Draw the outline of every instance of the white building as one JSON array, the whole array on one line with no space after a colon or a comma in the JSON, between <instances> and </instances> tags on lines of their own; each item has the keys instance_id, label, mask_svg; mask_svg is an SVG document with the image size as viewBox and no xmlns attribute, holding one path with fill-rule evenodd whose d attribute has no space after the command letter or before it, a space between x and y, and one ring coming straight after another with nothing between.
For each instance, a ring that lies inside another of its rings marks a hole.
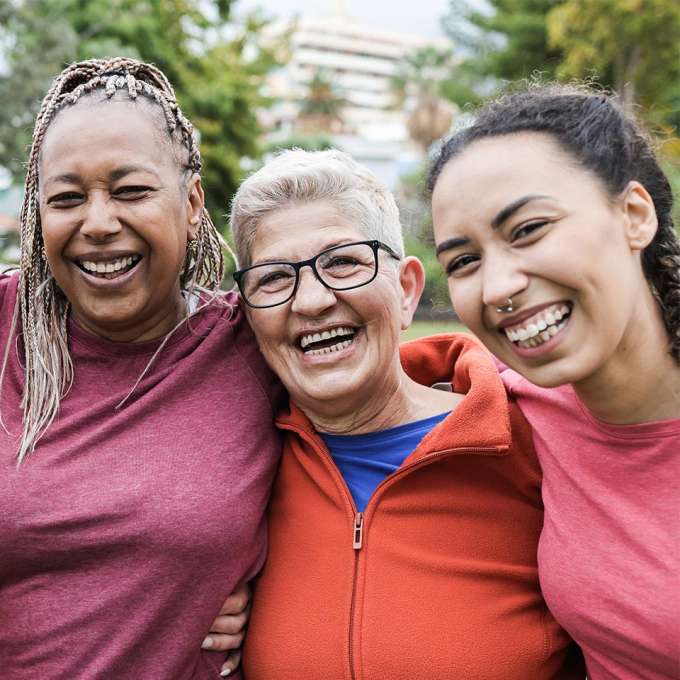
<instances>
[{"instance_id":1,"label":"white building","mask_svg":"<svg viewBox=\"0 0 680 680\"><path fill-rule=\"evenodd\" d=\"M417 165L421 158L417 149L410 141L406 127L407 107L397 107L392 80L399 70L400 63L405 56L427 46L450 48L448 41L392 32L360 24L345 14L320 18L300 18L292 25L271 27L276 32L290 31L290 58L286 66L271 75L267 93L278 102L264 114L263 120L273 140L284 140L299 132L299 116L301 105L308 95L310 82L318 71L333 84L334 93L346 100L342 113L342 130L335 130L332 136L332 142L368 165L391 187L395 186L400 175Z\"/></svg>"}]
</instances>

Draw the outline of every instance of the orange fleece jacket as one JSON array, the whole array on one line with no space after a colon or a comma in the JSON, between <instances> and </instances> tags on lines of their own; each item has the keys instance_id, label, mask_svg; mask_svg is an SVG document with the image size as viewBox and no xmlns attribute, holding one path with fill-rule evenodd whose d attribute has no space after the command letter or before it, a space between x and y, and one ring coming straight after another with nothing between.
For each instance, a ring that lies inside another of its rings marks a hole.
<instances>
[{"instance_id":1,"label":"orange fleece jacket","mask_svg":"<svg viewBox=\"0 0 680 680\"><path fill-rule=\"evenodd\" d=\"M508 398L490 356L470 338L446 334L403 345L402 362L408 374L423 384L450 381L465 397L454 412L428 434L398 469L378 486L362 514L357 513L351 495L321 438L295 404L279 415L278 426L287 433L281 465L270 504L268 560L256 587L244 659L246 680L412 680L416 678L476 680L541 680L584 677L579 652L551 617L542 598L537 575L536 550L542 523L541 478L527 423Z\"/></svg>"}]
</instances>

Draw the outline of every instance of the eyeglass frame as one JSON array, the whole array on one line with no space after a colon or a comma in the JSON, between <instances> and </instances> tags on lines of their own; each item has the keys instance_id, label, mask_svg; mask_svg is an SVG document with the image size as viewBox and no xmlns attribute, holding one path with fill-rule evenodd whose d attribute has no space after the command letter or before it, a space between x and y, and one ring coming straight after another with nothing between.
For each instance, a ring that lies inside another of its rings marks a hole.
<instances>
[{"instance_id":1,"label":"eyeglass frame","mask_svg":"<svg viewBox=\"0 0 680 680\"><path fill-rule=\"evenodd\" d=\"M298 290L300 279L300 270L308 265L312 270L316 279L327 289L337 291L351 290L370 284L377 276L379 266L378 251L382 250L398 261L403 258L389 246L378 240L365 240L339 244L323 250L311 258L297 262L283 261L274 261L252 265L235 271L232 275L246 304L252 308L259 309L265 309L285 304L293 298ZM372 277L365 282L345 287L335 287L330 285L323 280L316 268L317 259L329 252L346 247L357 245L369 245L372 249L374 257L374 271ZM293 268L296 276L295 283L289 296L280 302L267 305L255 305L249 301L241 285L241 281L247 272L268 265L287 265Z\"/></svg>"}]
</instances>

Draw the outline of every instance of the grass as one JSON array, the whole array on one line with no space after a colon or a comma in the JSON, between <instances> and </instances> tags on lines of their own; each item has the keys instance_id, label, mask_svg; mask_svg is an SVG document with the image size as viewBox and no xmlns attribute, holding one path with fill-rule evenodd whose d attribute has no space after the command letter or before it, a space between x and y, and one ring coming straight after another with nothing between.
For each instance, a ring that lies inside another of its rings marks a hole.
<instances>
[{"instance_id":1,"label":"grass","mask_svg":"<svg viewBox=\"0 0 680 680\"><path fill-rule=\"evenodd\" d=\"M457 332L469 332L466 326L458 322L448 321L437 321L433 322L427 321L414 321L410 327L402 333L401 340L406 341L433 334Z\"/></svg>"}]
</instances>

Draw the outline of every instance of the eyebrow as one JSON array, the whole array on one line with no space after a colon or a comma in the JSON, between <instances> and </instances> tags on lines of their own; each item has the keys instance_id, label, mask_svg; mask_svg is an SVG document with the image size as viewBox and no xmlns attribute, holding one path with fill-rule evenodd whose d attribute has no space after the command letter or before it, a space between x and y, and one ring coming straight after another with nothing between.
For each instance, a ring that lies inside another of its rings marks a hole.
<instances>
[{"instance_id":1,"label":"eyebrow","mask_svg":"<svg viewBox=\"0 0 680 680\"><path fill-rule=\"evenodd\" d=\"M549 195L539 194L529 194L515 200L500 210L496 216L491 221L491 228L496 229L515 213L527 204L532 201L540 199L551 198ZM470 239L466 237L453 237L442 242L436 248L436 255L438 256L445 251L461 247L469 243Z\"/></svg>"},{"instance_id":2,"label":"eyebrow","mask_svg":"<svg viewBox=\"0 0 680 680\"><path fill-rule=\"evenodd\" d=\"M135 172L147 172L157 177L157 174L150 168L139 165L128 165L116 169L110 172L109 177L110 181L116 181L126 176ZM64 173L48 178L45 183L47 185L57 183L78 184L82 178L76 173Z\"/></svg>"},{"instance_id":3,"label":"eyebrow","mask_svg":"<svg viewBox=\"0 0 680 680\"><path fill-rule=\"evenodd\" d=\"M157 176L155 172L150 168L140 165L130 165L126 166L123 166L112 171L109 175L110 179L114 181L121 179L126 176L135 172L146 172Z\"/></svg>"},{"instance_id":4,"label":"eyebrow","mask_svg":"<svg viewBox=\"0 0 680 680\"><path fill-rule=\"evenodd\" d=\"M528 203L532 201L540 199L551 198L550 196L542 194L530 194L519 198L509 204L501 210L498 213L491 221L491 225L493 229L497 229L500 225Z\"/></svg>"},{"instance_id":5,"label":"eyebrow","mask_svg":"<svg viewBox=\"0 0 680 680\"><path fill-rule=\"evenodd\" d=\"M284 259L281 257L272 257L274 256L255 262L251 262L251 266L256 266L261 264L282 263L290 264L300 262L310 258L304 258L301 260L296 260ZM337 241L332 242L332 244L326 246L311 257L314 257L325 251L338 246L350 244L355 242L354 240L347 238L342 238Z\"/></svg>"}]
</instances>

